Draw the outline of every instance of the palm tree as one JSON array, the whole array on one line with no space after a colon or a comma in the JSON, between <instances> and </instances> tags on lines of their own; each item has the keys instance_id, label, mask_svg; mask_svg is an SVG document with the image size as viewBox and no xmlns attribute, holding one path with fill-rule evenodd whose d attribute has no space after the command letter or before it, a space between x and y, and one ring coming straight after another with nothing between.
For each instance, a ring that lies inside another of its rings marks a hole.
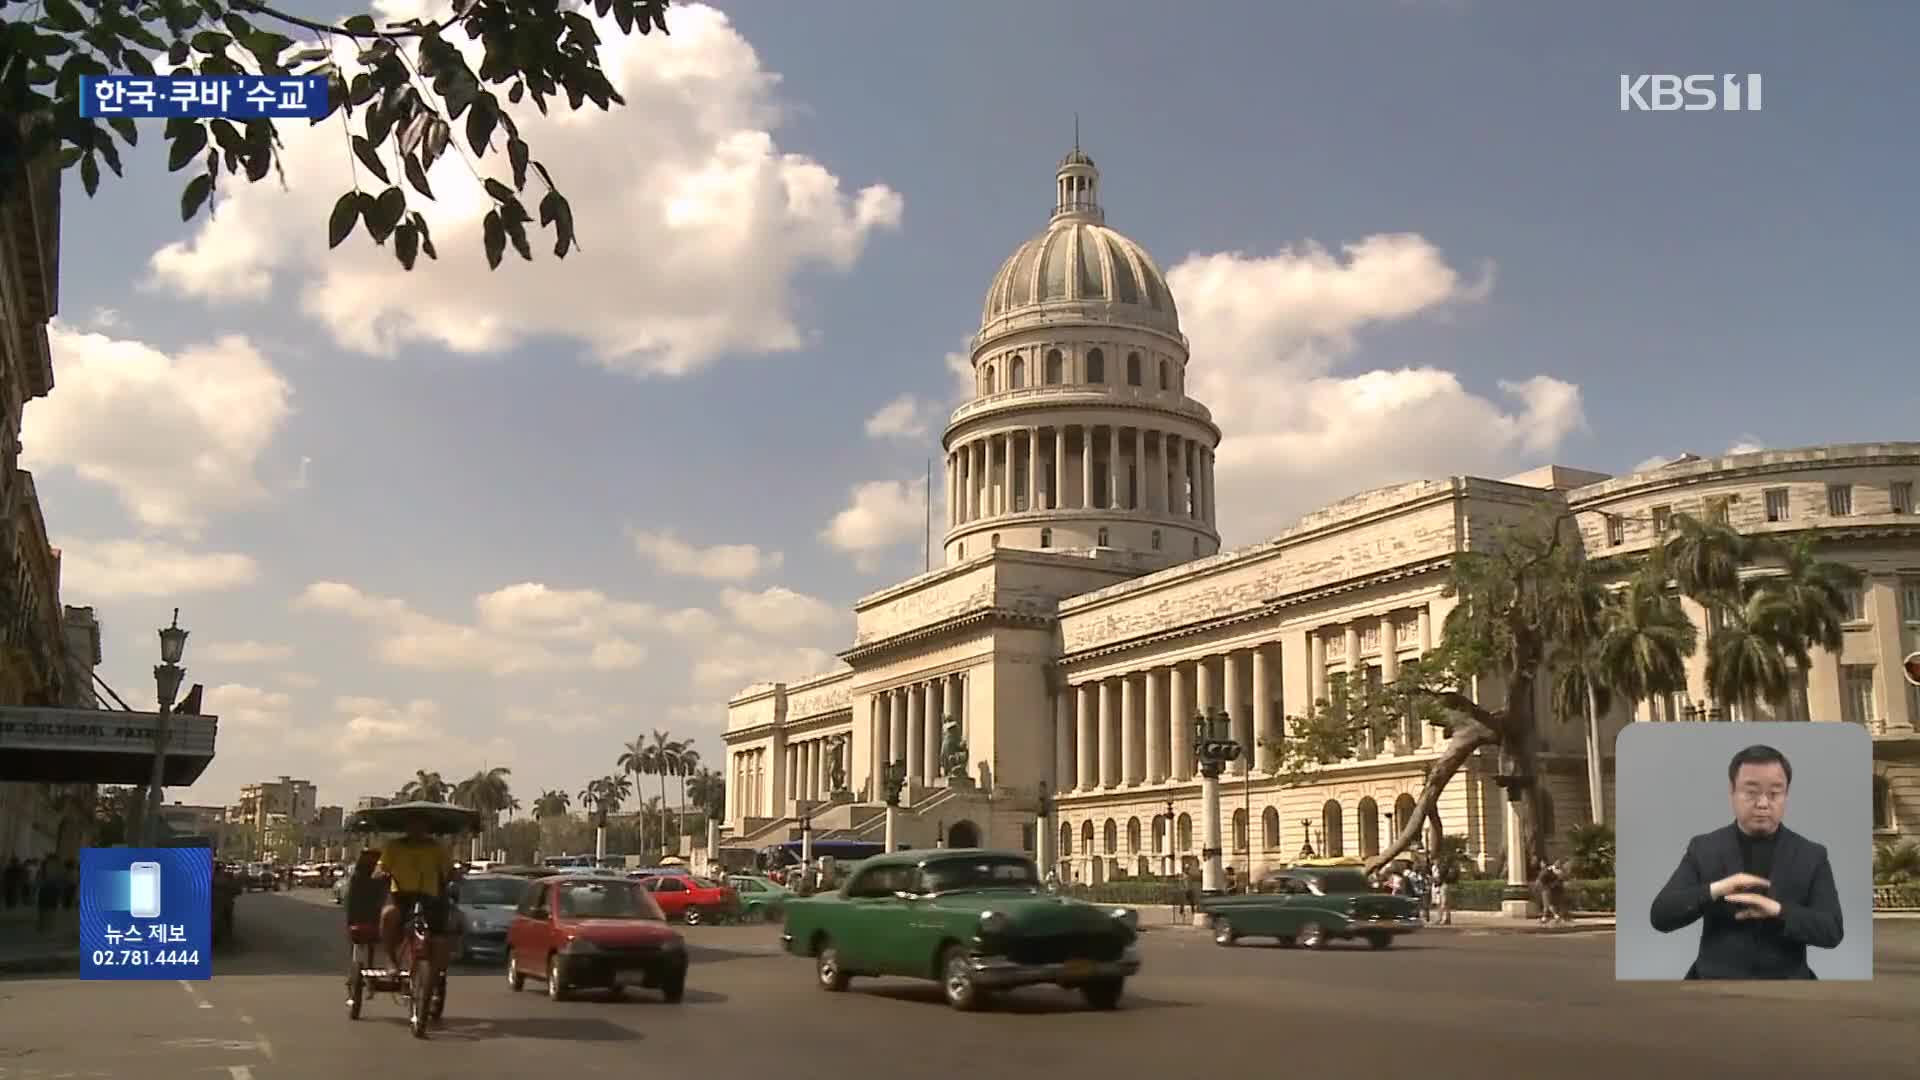
<instances>
[{"instance_id":1,"label":"palm tree","mask_svg":"<svg viewBox=\"0 0 1920 1080\"><path fill-rule=\"evenodd\" d=\"M545 819L550 817L565 816L571 808L571 797L562 789L547 789L541 793L535 802L533 812L536 819Z\"/></svg>"},{"instance_id":2,"label":"palm tree","mask_svg":"<svg viewBox=\"0 0 1920 1080\"><path fill-rule=\"evenodd\" d=\"M482 818L482 833L475 841L488 851L492 830L498 825L498 815L507 809L513 802L508 779L511 769L506 767L495 767L474 773L454 786L452 796L454 802L479 812Z\"/></svg>"},{"instance_id":3,"label":"palm tree","mask_svg":"<svg viewBox=\"0 0 1920 1080\"><path fill-rule=\"evenodd\" d=\"M637 736L624 745L615 763L622 774L630 774L636 787L641 776L649 771L650 753L644 736ZM641 849L645 851L646 835L646 827L644 816L641 822Z\"/></svg>"},{"instance_id":4,"label":"palm tree","mask_svg":"<svg viewBox=\"0 0 1920 1080\"><path fill-rule=\"evenodd\" d=\"M679 752L675 759L675 773L679 790L679 802L674 833L674 844L677 852L680 834L684 832L688 800L687 795L687 780L700 766L700 754L692 748L690 741L681 741Z\"/></svg>"},{"instance_id":5,"label":"palm tree","mask_svg":"<svg viewBox=\"0 0 1920 1080\"><path fill-rule=\"evenodd\" d=\"M647 772L659 778L660 801L664 804L666 797L666 778L673 769L682 745L671 738L670 733L655 728L652 734L652 743L647 749L649 755ZM662 838L661 849L665 848L664 816L662 822Z\"/></svg>"},{"instance_id":6,"label":"palm tree","mask_svg":"<svg viewBox=\"0 0 1920 1080\"><path fill-rule=\"evenodd\" d=\"M724 816L726 794L724 779L720 773L713 769L701 766L690 777L686 786L689 799L710 820Z\"/></svg>"},{"instance_id":7,"label":"palm tree","mask_svg":"<svg viewBox=\"0 0 1920 1080\"><path fill-rule=\"evenodd\" d=\"M397 798L402 801L445 802L452 789L438 771L417 770L414 778L406 783L397 793Z\"/></svg>"},{"instance_id":8,"label":"palm tree","mask_svg":"<svg viewBox=\"0 0 1920 1080\"><path fill-rule=\"evenodd\" d=\"M1873 880L1876 885L1904 885L1920 881L1920 844L1912 841L1892 841L1882 843L1876 846L1873 863Z\"/></svg>"}]
</instances>

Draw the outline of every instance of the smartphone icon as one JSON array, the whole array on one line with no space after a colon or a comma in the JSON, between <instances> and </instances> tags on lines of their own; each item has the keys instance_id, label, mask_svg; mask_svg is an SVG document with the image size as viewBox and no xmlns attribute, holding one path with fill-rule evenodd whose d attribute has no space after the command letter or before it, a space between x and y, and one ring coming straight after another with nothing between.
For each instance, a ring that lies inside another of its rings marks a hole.
<instances>
[{"instance_id":1,"label":"smartphone icon","mask_svg":"<svg viewBox=\"0 0 1920 1080\"><path fill-rule=\"evenodd\" d=\"M129 913L136 918L157 918L161 911L161 866L156 862L133 862L129 869Z\"/></svg>"}]
</instances>

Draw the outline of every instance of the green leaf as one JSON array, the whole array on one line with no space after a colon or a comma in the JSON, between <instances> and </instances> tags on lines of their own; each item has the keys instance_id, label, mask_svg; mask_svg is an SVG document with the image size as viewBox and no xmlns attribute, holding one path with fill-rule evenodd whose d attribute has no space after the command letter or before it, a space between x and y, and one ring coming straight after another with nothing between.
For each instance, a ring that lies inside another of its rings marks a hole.
<instances>
[{"instance_id":1,"label":"green leaf","mask_svg":"<svg viewBox=\"0 0 1920 1080\"><path fill-rule=\"evenodd\" d=\"M349 92L349 101L352 106L360 106L370 99L381 89L374 82L370 74L363 72L358 74L353 78Z\"/></svg>"},{"instance_id":2,"label":"green leaf","mask_svg":"<svg viewBox=\"0 0 1920 1080\"><path fill-rule=\"evenodd\" d=\"M138 141L138 128L131 118L121 116L108 118L108 123L121 137L130 146L136 146Z\"/></svg>"},{"instance_id":3,"label":"green leaf","mask_svg":"<svg viewBox=\"0 0 1920 1080\"><path fill-rule=\"evenodd\" d=\"M490 211L486 216L483 223L483 240L486 256L490 269L497 269L502 260L506 243L505 226L498 211Z\"/></svg>"},{"instance_id":4,"label":"green leaf","mask_svg":"<svg viewBox=\"0 0 1920 1080\"><path fill-rule=\"evenodd\" d=\"M411 224L398 226L394 234L395 255L405 270L412 271L418 255L420 238L418 230Z\"/></svg>"},{"instance_id":5,"label":"green leaf","mask_svg":"<svg viewBox=\"0 0 1920 1080\"><path fill-rule=\"evenodd\" d=\"M392 183L389 174L374 145L368 138L356 135L352 137L352 149L359 161L384 183Z\"/></svg>"},{"instance_id":6,"label":"green leaf","mask_svg":"<svg viewBox=\"0 0 1920 1080\"><path fill-rule=\"evenodd\" d=\"M127 50L123 56L123 62L130 73L146 77L154 77L156 72L150 59L143 53L136 50Z\"/></svg>"},{"instance_id":7,"label":"green leaf","mask_svg":"<svg viewBox=\"0 0 1920 1080\"><path fill-rule=\"evenodd\" d=\"M349 236L360 216L362 193L354 190L341 196L330 214L328 229L330 249L336 248Z\"/></svg>"},{"instance_id":8,"label":"green leaf","mask_svg":"<svg viewBox=\"0 0 1920 1080\"><path fill-rule=\"evenodd\" d=\"M484 95L475 100L466 120L466 132L471 148L476 156L484 156L496 123L496 106L490 95Z\"/></svg>"},{"instance_id":9,"label":"green leaf","mask_svg":"<svg viewBox=\"0 0 1920 1080\"><path fill-rule=\"evenodd\" d=\"M90 197L96 193L100 182L100 174L98 160L94 154L88 153L80 160L80 170L83 188Z\"/></svg>"},{"instance_id":10,"label":"green leaf","mask_svg":"<svg viewBox=\"0 0 1920 1080\"><path fill-rule=\"evenodd\" d=\"M328 61L333 57L331 50L323 48L311 48L300 51L289 58L292 63L306 63Z\"/></svg>"},{"instance_id":11,"label":"green leaf","mask_svg":"<svg viewBox=\"0 0 1920 1080\"><path fill-rule=\"evenodd\" d=\"M182 194L180 202L181 216L183 222L191 220L207 200L213 189L213 177L206 173L202 173L193 178L188 184Z\"/></svg>"},{"instance_id":12,"label":"green leaf","mask_svg":"<svg viewBox=\"0 0 1920 1080\"><path fill-rule=\"evenodd\" d=\"M189 129L178 135L172 142L169 155L169 170L176 172L184 168L206 147L208 140L206 128L196 123Z\"/></svg>"},{"instance_id":13,"label":"green leaf","mask_svg":"<svg viewBox=\"0 0 1920 1080\"><path fill-rule=\"evenodd\" d=\"M421 194L430 199L435 197L428 184L426 172L416 156L409 155L403 158L404 171L409 183Z\"/></svg>"},{"instance_id":14,"label":"green leaf","mask_svg":"<svg viewBox=\"0 0 1920 1080\"><path fill-rule=\"evenodd\" d=\"M212 56L222 56L233 40L227 35L213 31L203 31L189 38L191 46L197 51Z\"/></svg>"},{"instance_id":15,"label":"green leaf","mask_svg":"<svg viewBox=\"0 0 1920 1080\"><path fill-rule=\"evenodd\" d=\"M372 208L365 215L369 232L377 242L384 242L406 214L406 198L403 190L396 186L390 186L376 199Z\"/></svg>"},{"instance_id":16,"label":"green leaf","mask_svg":"<svg viewBox=\"0 0 1920 1080\"><path fill-rule=\"evenodd\" d=\"M421 240L421 251L430 259L437 259L437 252L433 243L429 226L426 220L422 214L415 212L411 214L411 224L418 230Z\"/></svg>"},{"instance_id":17,"label":"green leaf","mask_svg":"<svg viewBox=\"0 0 1920 1080\"><path fill-rule=\"evenodd\" d=\"M499 181L488 177L482 182L488 194L495 200L503 203L511 201L514 197L514 191Z\"/></svg>"},{"instance_id":18,"label":"green leaf","mask_svg":"<svg viewBox=\"0 0 1920 1080\"><path fill-rule=\"evenodd\" d=\"M375 23L372 17L366 14L359 14L346 19L342 25L344 29L353 34L368 35L375 33Z\"/></svg>"},{"instance_id":19,"label":"green leaf","mask_svg":"<svg viewBox=\"0 0 1920 1080\"><path fill-rule=\"evenodd\" d=\"M530 242L526 228L526 219L523 213L519 216L514 216L506 218L506 228L510 239L515 249L525 261L532 261Z\"/></svg>"},{"instance_id":20,"label":"green leaf","mask_svg":"<svg viewBox=\"0 0 1920 1080\"><path fill-rule=\"evenodd\" d=\"M58 30L69 33L81 33L89 27L89 20L68 0L45 0L43 7L45 15L43 21Z\"/></svg>"},{"instance_id":21,"label":"green leaf","mask_svg":"<svg viewBox=\"0 0 1920 1080\"><path fill-rule=\"evenodd\" d=\"M508 153L512 168L515 189L524 189L526 185L530 151L525 141L516 137L508 141Z\"/></svg>"},{"instance_id":22,"label":"green leaf","mask_svg":"<svg viewBox=\"0 0 1920 1080\"><path fill-rule=\"evenodd\" d=\"M449 146L451 136L450 125L445 121L435 116L424 136L424 165L430 168Z\"/></svg>"}]
</instances>

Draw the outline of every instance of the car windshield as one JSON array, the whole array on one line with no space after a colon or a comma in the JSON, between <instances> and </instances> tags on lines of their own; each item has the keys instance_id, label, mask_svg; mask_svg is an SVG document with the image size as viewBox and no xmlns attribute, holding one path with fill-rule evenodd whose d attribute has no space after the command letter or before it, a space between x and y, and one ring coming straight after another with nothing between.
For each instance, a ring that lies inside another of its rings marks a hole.
<instances>
[{"instance_id":1,"label":"car windshield","mask_svg":"<svg viewBox=\"0 0 1920 1080\"><path fill-rule=\"evenodd\" d=\"M1038 872L1029 860L1011 857L987 857L985 858L947 859L927 863L923 868L928 892L935 893L988 888L1038 888Z\"/></svg>"},{"instance_id":2,"label":"car windshield","mask_svg":"<svg viewBox=\"0 0 1920 1080\"><path fill-rule=\"evenodd\" d=\"M624 881L584 882L563 884L559 890L559 916L571 918L626 919L664 921L664 917L648 893Z\"/></svg>"},{"instance_id":3,"label":"car windshield","mask_svg":"<svg viewBox=\"0 0 1920 1080\"><path fill-rule=\"evenodd\" d=\"M688 877L687 880L693 888L708 890L720 887L713 882L707 879L696 877Z\"/></svg>"},{"instance_id":4,"label":"car windshield","mask_svg":"<svg viewBox=\"0 0 1920 1080\"><path fill-rule=\"evenodd\" d=\"M459 900L463 905L515 906L519 903L526 887L525 880L511 878L468 878L459 884Z\"/></svg>"},{"instance_id":5,"label":"car windshield","mask_svg":"<svg viewBox=\"0 0 1920 1080\"><path fill-rule=\"evenodd\" d=\"M1310 884L1318 892L1324 895L1333 895L1367 893L1371 891L1366 876L1359 871L1337 871L1318 875L1308 879Z\"/></svg>"}]
</instances>

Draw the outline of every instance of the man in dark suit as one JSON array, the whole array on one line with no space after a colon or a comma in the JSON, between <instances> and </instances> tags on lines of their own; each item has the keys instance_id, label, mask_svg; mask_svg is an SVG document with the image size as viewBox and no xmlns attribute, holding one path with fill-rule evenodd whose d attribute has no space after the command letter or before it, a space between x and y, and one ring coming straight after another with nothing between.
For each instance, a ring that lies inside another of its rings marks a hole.
<instances>
[{"instance_id":1,"label":"man in dark suit","mask_svg":"<svg viewBox=\"0 0 1920 1080\"><path fill-rule=\"evenodd\" d=\"M1772 747L1756 744L1733 756L1728 771L1734 823L1691 839L1673 876L1652 902L1650 920L1654 929L1667 934L1704 919L1697 959L1685 977L1689 979L1816 979L1806 960L1807 947L1835 948L1843 938L1842 911L1826 849L1783 825L1793 769L1784 755Z\"/></svg>"}]
</instances>

